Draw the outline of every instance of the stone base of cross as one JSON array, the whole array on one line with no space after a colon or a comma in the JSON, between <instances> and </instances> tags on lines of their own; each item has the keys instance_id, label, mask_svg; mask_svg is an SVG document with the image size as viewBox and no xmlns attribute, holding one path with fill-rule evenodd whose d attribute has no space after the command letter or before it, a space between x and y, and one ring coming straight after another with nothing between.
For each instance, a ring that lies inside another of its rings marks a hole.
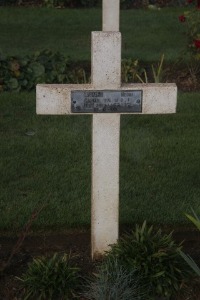
<instances>
[{"instance_id":1,"label":"stone base of cross","mask_svg":"<svg viewBox=\"0 0 200 300\"><path fill-rule=\"evenodd\" d=\"M116 243L118 238L119 216L119 165L120 133L120 114L164 114L175 113L177 100L177 88L175 84L121 84L121 35L118 31L118 18L108 17L111 10L113 16L118 16L119 4L118 0L104 0L103 25L104 32L92 32L92 84L54 84L50 85L46 84L37 85L36 93L37 101L37 114L48 115L65 115L92 114L92 167L91 236L92 257L97 258L102 255L109 249L110 245Z\"/></svg>"}]
</instances>

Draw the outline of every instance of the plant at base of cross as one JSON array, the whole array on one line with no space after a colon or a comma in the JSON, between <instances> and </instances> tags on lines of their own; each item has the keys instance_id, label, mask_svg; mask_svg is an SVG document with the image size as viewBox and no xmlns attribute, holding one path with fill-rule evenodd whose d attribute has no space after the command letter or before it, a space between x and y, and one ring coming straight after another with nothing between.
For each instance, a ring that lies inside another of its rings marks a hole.
<instances>
[{"instance_id":1,"label":"plant at base of cross","mask_svg":"<svg viewBox=\"0 0 200 300\"><path fill-rule=\"evenodd\" d=\"M135 230L119 239L118 243L113 245L110 252L108 252L108 257L116 257L123 266L130 270L137 270L138 274L142 277L144 283L148 289L151 299L155 299L156 296L164 297L168 299L172 296L177 294L188 280L190 279L193 273L190 270L180 254L181 244L177 245L172 238L172 233L168 234L162 234L161 229L154 233L152 225L149 228L145 221L142 226L136 225Z\"/></svg>"},{"instance_id":2,"label":"plant at base of cross","mask_svg":"<svg viewBox=\"0 0 200 300\"><path fill-rule=\"evenodd\" d=\"M179 21L183 23L187 26L187 33L186 31L188 42L188 50L190 54L196 61L200 61L200 0L188 0L189 5L190 4L194 6L193 7L190 11L186 11L183 15L179 16Z\"/></svg>"},{"instance_id":3,"label":"plant at base of cross","mask_svg":"<svg viewBox=\"0 0 200 300\"><path fill-rule=\"evenodd\" d=\"M184 259L197 275L198 276L200 277L200 269L199 267L189 255L187 255L181 251L180 252L181 255ZM195 210L192 210L193 216L192 215L186 214L186 216L196 227L200 232L200 217L198 216L197 215L194 211Z\"/></svg>"},{"instance_id":4,"label":"plant at base of cross","mask_svg":"<svg viewBox=\"0 0 200 300\"><path fill-rule=\"evenodd\" d=\"M137 273L136 275L136 270L128 270L127 268L120 264L118 260L114 257L110 257L105 260L101 266L97 268L97 272L93 276L88 282L86 287L87 291L83 295L86 299L91 300L128 300L132 299L133 300L147 300L147 291L142 283L142 279Z\"/></svg>"},{"instance_id":5,"label":"plant at base of cross","mask_svg":"<svg viewBox=\"0 0 200 300\"><path fill-rule=\"evenodd\" d=\"M21 278L17 278L21 281L22 286L24 289L24 300L31 299L50 300L57 299L55 300L64 299L69 300L73 299L73 290L77 287L79 279L78 274L79 269L74 266L72 262L72 257L66 254L62 255L56 253L51 257L40 257L35 259L29 264L27 272L23 274Z\"/></svg>"}]
</instances>

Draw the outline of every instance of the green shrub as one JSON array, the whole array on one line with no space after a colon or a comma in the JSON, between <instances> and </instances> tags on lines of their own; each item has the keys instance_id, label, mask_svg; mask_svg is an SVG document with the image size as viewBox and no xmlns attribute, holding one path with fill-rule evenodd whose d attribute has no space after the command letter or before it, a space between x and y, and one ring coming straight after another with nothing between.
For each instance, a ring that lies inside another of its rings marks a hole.
<instances>
[{"instance_id":1,"label":"green shrub","mask_svg":"<svg viewBox=\"0 0 200 300\"><path fill-rule=\"evenodd\" d=\"M89 282L88 281L87 291L84 295L87 299L96 300L131 300L129 299L135 300L139 300L146 299L146 293L144 293L144 286L141 287L141 281L137 275L135 270L129 270L120 264L118 260L111 257L106 260L99 268L98 266L97 272Z\"/></svg>"},{"instance_id":2,"label":"green shrub","mask_svg":"<svg viewBox=\"0 0 200 300\"><path fill-rule=\"evenodd\" d=\"M35 88L36 84L41 83L85 83L89 81L89 79L85 72L83 68L79 67L71 67L70 64L69 59L64 56L58 52L53 52L49 50L44 50L39 52L37 52L32 55L21 57L6 57L0 53L0 91L10 91L31 90Z\"/></svg>"},{"instance_id":3,"label":"green shrub","mask_svg":"<svg viewBox=\"0 0 200 300\"><path fill-rule=\"evenodd\" d=\"M102 1L103 0L41 0L43 1L43 5L49 7L61 6L66 7L77 8L82 7L86 8L95 7L101 5ZM135 0L120 0L121 8L127 9L130 8L134 7L134 6L137 1Z\"/></svg>"},{"instance_id":4,"label":"green shrub","mask_svg":"<svg viewBox=\"0 0 200 300\"><path fill-rule=\"evenodd\" d=\"M196 5L191 10L184 12L184 14L179 16L179 21L183 23L186 27L187 47L187 52L190 56L190 58L195 60L196 62L200 61L200 0L192 0L187 2L192 4L190 5Z\"/></svg>"},{"instance_id":5,"label":"green shrub","mask_svg":"<svg viewBox=\"0 0 200 300\"><path fill-rule=\"evenodd\" d=\"M46 300L57 299L65 299L70 300L72 299L73 291L77 286L78 282L78 273L79 269L73 266L72 261L72 257L65 254L61 256L55 253L54 256L50 258L46 257L36 258L29 264L27 272L20 278L19 278L25 291L25 299L42 299Z\"/></svg>"},{"instance_id":6,"label":"green shrub","mask_svg":"<svg viewBox=\"0 0 200 300\"><path fill-rule=\"evenodd\" d=\"M54 7L58 6L67 7L75 8L84 7L84 8L88 7L93 7L97 6L100 2L99 0L42 0L43 6L50 7Z\"/></svg>"},{"instance_id":7,"label":"green shrub","mask_svg":"<svg viewBox=\"0 0 200 300\"><path fill-rule=\"evenodd\" d=\"M45 49L46 50L38 51L32 55L28 55L21 57L17 56L13 57L14 56L7 57L0 53L0 91L16 91L27 90L29 91L35 88L36 84L41 83L58 83L65 84L76 83L78 84L90 82L90 70L88 67L89 64L77 63L71 61L59 52L55 52ZM122 82L153 82L162 81L161 75L163 74L163 60L162 57L156 66L152 65L152 73L140 66L138 60L130 59L122 59Z\"/></svg>"},{"instance_id":8,"label":"green shrub","mask_svg":"<svg viewBox=\"0 0 200 300\"><path fill-rule=\"evenodd\" d=\"M169 297L179 291L183 282L192 276L187 265L180 255L181 244L176 245L172 238L172 234L162 234L160 230L153 232L153 227L148 228L145 221L141 227L137 225L135 230L121 238L118 243L112 246L111 250L108 254L108 256L116 257L122 265L132 270L138 269L136 270L142 277L144 281L149 288L152 297L161 296Z\"/></svg>"},{"instance_id":9,"label":"green shrub","mask_svg":"<svg viewBox=\"0 0 200 300\"><path fill-rule=\"evenodd\" d=\"M128 82L143 82L147 80L145 80L146 72L144 68L140 67L139 62L140 61L136 60L129 58L131 59L123 59L122 62L122 81L127 83Z\"/></svg>"},{"instance_id":10,"label":"green shrub","mask_svg":"<svg viewBox=\"0 0 200 300\"><path fill-rule=\"evenodd\" d=\"M165 72L163 66L164 58L164 54L162 54L160 59L157 64L153 64L151 65L151 69L150 71L145 69L145 68L140 66L138 60L128 59L123 59L122 62L122 81L127 83L128 82L137 82L146 83L150 82L159 83L164 82L164 76L163 76Z\"/></svg>"}]
</instances>

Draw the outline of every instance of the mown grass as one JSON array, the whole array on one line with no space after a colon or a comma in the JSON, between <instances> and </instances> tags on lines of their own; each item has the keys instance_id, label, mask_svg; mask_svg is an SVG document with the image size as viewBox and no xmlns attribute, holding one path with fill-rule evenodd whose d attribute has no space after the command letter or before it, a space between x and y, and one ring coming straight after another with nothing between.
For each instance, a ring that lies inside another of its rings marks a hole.
<instances>
[{"instance_id":1,"label":"mown grass","mask_svg":"<svg viewBox=\"0 0 200 300\"><path fill-rule=\"evenodd\" d=\"M1 113L0 126L1 151L0 171L2 175L0 185L0 209L1 213L0 224L0 229L15 230L26 222L34 208L44 204L47 205L34 225L34 228L65 228L90 226L91 166L91 116L37 116L35 112L35 93L1 93L0 98L0 109ZM181 224L187 221L183 212L190 212L190 205L198 213L200 213L199 201L200 197L200 175L199 171L200 135L200 102L198 93L180 93L178 99L178 106L176 115L138 115L122 116L121 123L120 191L120 224L124 224L147 221L151 223L172 224Z\"/></svg>"},{"instance_id":2,"label":"mown grass","mask_svg":"<svg viewBox=\"0 0 200 300\"><path fill-rule=\"evenodd\" d=\"M75 60L90 60L91 54L91 43L90 39L91 31L96 31L101 30L101 9L86 9L80 10L36 8L5 8L0 8L0 26L1 30L0 39L0 47L5 54L12 55L23 55L47 48L55 51L59 51ZM163 52L165 55L165 59L169 61L175 61L186 45L186 38L184 34L185 26L178 21L178 16L182 13L183 9L171 9L151 10L125 10L121 11L121 24L120 28L122 33L122 57L134 58L145 61L158 61Z\"/></svg>"},{"instance_id":3,"label":"mown grass","mask_svg":"<svg viewBox=\"0 0 200 300\"><path fill-rule=\"evenodd\" d=\"M34 225L35 228L65 228L90 226L91 171L91 116L35 116L35 93L0 93L0 135L1 141L0 152L0 172L2 176L0 184L0 210L1 214L0 223L0 229L14 230L22 226L30 216L33 209L45 204L45 208ZM199 203L200 189L199 185L200 177L199 173L200 129L200 105L198 93L179 94L177 114L173 115L153 116L122 116L121 123L120 191L120 224L124 224L147 221L152 223L171 224L181 224L185 222L184 212L190 211L190 206L200 213ZM6 55L23 55L46 48L61 52L76 60L90 60L90 31L101 30L101 9L81 10L75 10L8 8L0 8L0 24L1 28L0 47ZM131 57L146 61L157 61L163 52L167 61L176 61L186 41L183 34L184 26L178 22L179 9L164 9L160 11L141 10L121 11L122 51L123 57Z\"/></svg>"}]
</instances>

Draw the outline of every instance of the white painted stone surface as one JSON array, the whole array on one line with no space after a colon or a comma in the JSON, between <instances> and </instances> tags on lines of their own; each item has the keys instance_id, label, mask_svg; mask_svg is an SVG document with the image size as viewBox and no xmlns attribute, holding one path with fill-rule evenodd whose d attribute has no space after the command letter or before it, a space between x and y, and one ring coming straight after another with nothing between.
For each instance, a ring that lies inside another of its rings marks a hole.
<instances>
[{"instance_id":1,"label":"white painted stone surface","mask_svg":"<svg viewBox=\"0 0 200 300\"><path fill-rule=\"evenodd\" d=\"M119 31L119 13L120 1L118 0L103 0L103 31Z\"/></svg>"},{"instance_id":2,"label":"white painted stone surface","mask_svg":"<svg viewBox=\"0 0 200 300\"><path fill-rule=\"evenodd\" d=\"M119 157L120 125L120 114L93 114L92 143L92 219L92 256L96 258L102 255L104 251L109 250L109 245L116 243L118 236L119 188Z\"/></svg>"},{"instance_id":3,"label":"white painted stone surface","mask_svg":"<svg viewBox=\"0 0 200 300\"><path fill-rule=\"evenodd\" d=\"M36 106L37 114L50 115L55 115L72 114L71 109L71 90L89 90L97 88L92 85L80 85L76 84L72 85L51 84L43 84L37 85L36 92ZM113 88L119 90L142 90L143 94L142 113L138 114L168 114L176 112L177 98L177 87L174 83L159 84L150 84L127 84L123 85L119 88ZM122 114L127 114L125 113L119 113Z\"/></svg>"},{"instance_id":4,"label":"white painted stone surface","mask_svg":"<svg viewBox=\"0 0 200 300\"><path fill-rule=\"evenodd\" d=\"M95 89L112 89L119 88L121 85L121 32L92 32L92 73L92 84Z\"/></svg>"}]
</instances>

